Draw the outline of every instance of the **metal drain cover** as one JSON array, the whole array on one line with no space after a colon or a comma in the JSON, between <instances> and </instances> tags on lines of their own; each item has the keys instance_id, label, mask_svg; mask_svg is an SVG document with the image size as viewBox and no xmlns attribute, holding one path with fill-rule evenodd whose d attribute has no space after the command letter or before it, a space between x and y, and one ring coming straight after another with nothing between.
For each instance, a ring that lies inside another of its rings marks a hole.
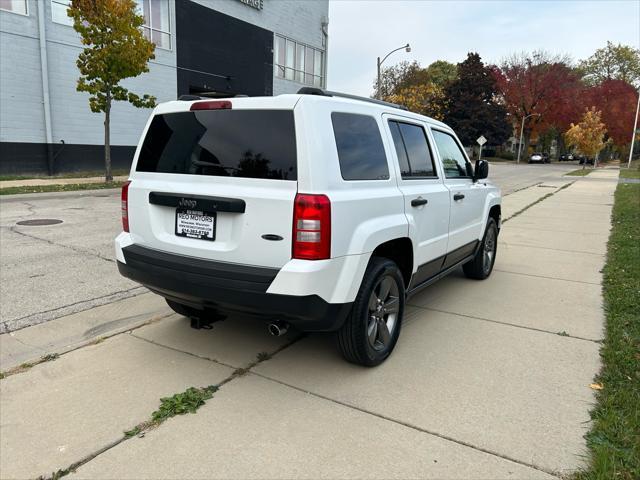
<instances>
[{"instance_id":1,"label":"metal drain cover","mask_svg":"<svg viewBox=\"0 0 640 480\"><path fill-rule=\"evenodd\" d=\"M18 225L29 226L44 226L58 224L63 223L63 221L58 219L35 219L31 220L26 220L17 222Z\"/></svg>"}]
</instances>

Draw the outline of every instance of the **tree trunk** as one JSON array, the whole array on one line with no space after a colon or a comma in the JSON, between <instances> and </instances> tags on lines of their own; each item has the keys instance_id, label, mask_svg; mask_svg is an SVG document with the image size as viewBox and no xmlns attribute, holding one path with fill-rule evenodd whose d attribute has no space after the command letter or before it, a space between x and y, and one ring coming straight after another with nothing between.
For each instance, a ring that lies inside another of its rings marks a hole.
<instances>
[{"instance_id":1,"label":"tree trunk","mask_svg":"<svg viewBox=\"0 0 640 480\"><path fill-rule=\"evenodd\" d=\"M104 124L105 130L105 181L110 183L113 179L111 168L110 141L110 119L111 97L108 92L106 101L105 116Z\"/></svg>"}]
</instances>

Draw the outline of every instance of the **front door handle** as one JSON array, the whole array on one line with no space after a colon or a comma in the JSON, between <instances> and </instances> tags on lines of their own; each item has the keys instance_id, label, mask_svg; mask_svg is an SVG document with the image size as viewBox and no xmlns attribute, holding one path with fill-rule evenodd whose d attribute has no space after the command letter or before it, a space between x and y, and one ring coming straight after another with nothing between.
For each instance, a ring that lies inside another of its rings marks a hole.
<instances>
[{"instance_id":1,"label":"front door handle","mask_svg":"<svg viewBox=\"0 0 640 480\"><path fill-rule=\"evenodd\" d=\"M421 197L414 198L416 199L411 200L411 205L412 207L416 207L424 205L428 203L428 200Z\"/></svg>"},{"instance_id":2,"label":"front door handle","mask_svg":"<svg viewBox=\"0 0 640 480\"><path fill-rule=\"evenodd\" d=\"M455 193L453 197L454 201L458 201L464 199L465 197L465 195L460 193Z\"/></svg>"}]
</instances>

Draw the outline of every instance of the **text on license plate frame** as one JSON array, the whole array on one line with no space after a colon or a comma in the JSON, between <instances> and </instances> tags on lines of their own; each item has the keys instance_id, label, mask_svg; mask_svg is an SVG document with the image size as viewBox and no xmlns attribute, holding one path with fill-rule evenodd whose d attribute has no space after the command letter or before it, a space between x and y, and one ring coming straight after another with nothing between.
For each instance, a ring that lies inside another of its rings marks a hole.
<instances>
[{"instance_id":1,"label":"text on license plate frame","mask_svg":"<svg viewBox=\"0 0 640 480\"><path fill-rule=\"evenodd\" d=\"M178 208L177 207L175 215L175 235L187 238L191 238L211 241L215 241L216 237L217 217L217 212L206 212L199 210L194 210ZM207 217L211 218L210 236L208 236L209 228L198 228L198 217ZM183 223L188 221L195 222L195 228L190 232L184 232L186 225ZM180 219L180 215L190 215L192 219ZM180 227L182 231L178 231Z\"/></svg>"}]
</instances>

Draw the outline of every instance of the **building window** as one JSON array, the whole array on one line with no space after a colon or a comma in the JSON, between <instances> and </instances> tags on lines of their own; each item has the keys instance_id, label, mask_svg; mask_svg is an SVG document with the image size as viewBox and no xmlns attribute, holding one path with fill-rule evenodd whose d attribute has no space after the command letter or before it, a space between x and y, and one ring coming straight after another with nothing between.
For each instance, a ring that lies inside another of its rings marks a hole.
<instances>
[{"instance_id":1,"label":"building window","mask_svg":"<svg viewBox=\"0 0 640 480\"><path fill-rule=\"evenodd\" d=\"M324 51L302 44L281 36L275 34L274 59L274 73L276 77L294 81L301 83L318 87L324 86L323 67Z\"/></svg>"},{"instance_id":2,"label":"building window","mask_svg":"<svg viewBox=\"0 0 640 480\"><path fill-rule=\"evenodd\" d=\"M3 10L18 14L24 15L28 15L28 11L27 0L0 0L0 10Z\"/></svg>"},{"instance_id":3,"label":"building window","mask_svg":"<svg viewBox=\"0 0 640 480\"><path fill-rule=\"evenodd\" d=\"M155 43L157 47L164 49L171 50L170 9L169 0L136 0L139 12L144 16L145 22L143 28L145 37Z\"/></svg>"},{"instance_id":4,"label":"building window","mask_svg":"<svg viewBox=\"0 0 640 480\"><path fill-rule=\"evenodd\" d=\"M58 23L71 26L73 25L73 19L67 15L67 11L70 5L71 0L51 0L51 9L52 21Z\"/></svg>"}]
</instances>

